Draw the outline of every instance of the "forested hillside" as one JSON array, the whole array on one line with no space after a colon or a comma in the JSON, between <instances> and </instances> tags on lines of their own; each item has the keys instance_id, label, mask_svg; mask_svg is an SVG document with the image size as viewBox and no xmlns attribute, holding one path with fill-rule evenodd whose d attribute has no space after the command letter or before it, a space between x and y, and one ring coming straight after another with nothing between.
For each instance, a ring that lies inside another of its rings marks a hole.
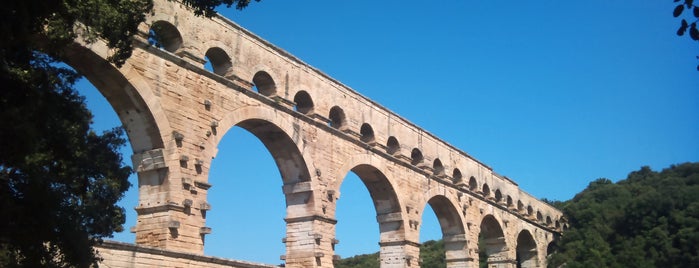
<instances>
[{"instance_id":1,"label":"forested hillside","mask_svg":"<svg viewBox=\"0 0 699 268\"><path fill-rule=\"evenodd\" d=\"M646 166L628 175L627 179L614 183L607 179L599 179L590 183L588 187L571 200L558 204L570 220L571 229L564 233L560 242L558 252L550 257L549 266L556 267L565 264L569 268L580 267L699 267L699 163L687 163L667 168L657 173Z\"/></svg>"},{"instance_id":2,"label":"forested hillside","mask_svg":"<svg viewBox=\"0 0 699 268\"><path fill-rule=\"evenodd\" d=\"M585 267L699 267L699 163L686 163L679 165L674 165L659 172L653 171L648 166L630 173L627 178L616 183L606 179L597 179L572 199L564 202L555 201L551 203L564 211L571 227L564 233L553 254L549 256L549 267L562 267L570 268ZM421 267L445 267L443 243L439 241L429 241L422 244L420 257L423 262ZM352 257L338 261L335 267L341 268L358 267L379 267L377 253Z\"/></svg>"}]
</instances>

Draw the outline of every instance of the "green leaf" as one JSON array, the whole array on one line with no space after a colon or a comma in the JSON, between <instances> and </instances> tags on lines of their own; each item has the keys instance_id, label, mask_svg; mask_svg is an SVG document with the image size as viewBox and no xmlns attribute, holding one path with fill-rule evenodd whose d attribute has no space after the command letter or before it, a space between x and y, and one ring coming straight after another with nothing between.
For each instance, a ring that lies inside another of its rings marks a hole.
<instances>
[{"instance_id":1,"label":"green leaf","mask_svg":"<svg viewBox=\"0 0 699 268\"><path fill-rule=\"evenodd\" d=\"M676 7L673 12L673 16L676 17L680 16L682 13L684 9L684 5L680 5L676 6Z\"/></svg>"}]
</instances>

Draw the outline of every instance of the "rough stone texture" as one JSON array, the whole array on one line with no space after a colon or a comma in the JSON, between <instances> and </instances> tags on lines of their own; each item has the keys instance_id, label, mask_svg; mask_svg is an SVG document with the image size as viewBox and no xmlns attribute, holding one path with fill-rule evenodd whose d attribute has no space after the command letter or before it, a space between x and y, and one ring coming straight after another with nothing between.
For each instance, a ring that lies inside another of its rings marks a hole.
<instances>
[{"instance_id":1,"label":"rough stone texture","mask_svg":"<svg viewBox=\"0 0 699 268\"><path fill-rule=\"evenodd\" d=\"M117 69L103 60L110 54L104 44L76 45L71 49L69 63L84 74L104 94L119 116L128 133L134 151L133 166L138 172L139 200L137 222L132 231L136 233L136 244L171 251L202 254L206 236L217 232L206 226L206 213L218 213L207 201L209 167L221 138L232 126L240 126L258 137L270 151L281 173L287 208L286 252L283 257L288 267L331 267L334 256L336 202L341 197L340 186L348 172L355 172L366 186L374 200L380 237L382 267L419 267L419 233L423 210L429 204L437 214L445 240L449 267L477 267L479 250L489 252L489 267L514 267L518 256L531 256L520 260L524 267L544 267L547 247L566 226L562 213L521 190L513 180L499 175L486 165L282 50L222 17L210 19L194 16L179 3L165 0L155 0L155 11L134 41L136 48L133 55L123 67ZM148 46L149 25L154 25L163 47ZM478 236L482 232L487 241L485 250L478 248ZM213 64L213 73L204 69L205 57ZM105 252L104 256L109 262L121 257ZM128 260L139 263L139 257Z\"/></svg>"}]
</instances>

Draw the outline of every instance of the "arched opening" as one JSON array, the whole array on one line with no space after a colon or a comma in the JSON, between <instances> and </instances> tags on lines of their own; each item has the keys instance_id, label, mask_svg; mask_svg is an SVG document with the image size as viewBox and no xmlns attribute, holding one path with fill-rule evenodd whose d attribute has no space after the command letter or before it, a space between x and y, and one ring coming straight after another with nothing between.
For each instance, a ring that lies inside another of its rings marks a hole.
<instances>
[{"instance_id":1,"label":"arched opening","mask_svg":"<svg viewBox=\"0 0 699 268\"><path fill-rule=\"evenodd\" d=\"M337 106L335 106L330 109L329 116L330 121L329 124L332 127L340 130L344 130L346 127L346 118L343 109Z\"/></svg>"},{"instance_id":2,"label":"arched opening","mask_svg":"<svg viewBox=\"0 0 699 268\"><path fill-rule=\"evenodd\" d=\"M212 72L218 75L225 76L230 70L232 66L232 62L231 59L226 52L222 49L217 47L212 48L208 49L205 55L206 61L207 59L207 64L205 64L205 69L209 64Z\"/></svg>"},{"instance_id":3,"label":"arched opening","mask_svg":"<svg viewBox=\"0 0 699 268\"><path fill-rule=\"evenodd\" d=\"M498 221L491 215L487 215L482 219L480 227L478 250L480 263L481 268L487 265L490 268L490 264L507 258L507 247L502 228Z\"/></svg>"},{"instance_id":4,"label":"arched opening","mask_svg":"<svg viewBox=\"0 0 699 268\"><path fill-rule=\"evenodd\" d=\"M284 219L298 217L297 212L313 208L314 200L312 192L289 190L289 188L303 188L293 186L309 183L311 178L304 160L297 146L285 131L273 123L262 119L248 119L240 122L225 133L218 145L218 153L211 163L209 174L209 183L214 186L208 190L206 202L213 205L211 211L202 214L213 231L212 235L207 236L205 244L225 245L235 244L235 251L228 247L214 247L204 246L205 254L266 263L279 263L279 255L285 255L287 247L280 240L287 236L287 224Z\"/></svg>"},{"instance_id":5,"label":"arched opening","mask_svg":"<svg viewBox=\"0 0 699 268\"><path fill-rule=\"evenodd\" d=\"M361 164L354 167L343 180L341 187L342 194L337 193L338 197L336 211L336 237L340 242L335 248L337 254L344 257L375 252L379 251L379 244L391 241L396 241L397 237L402 237L403 222L401 216L401 208L396 194L387 177L378 169L370 165ZM355 233L357 229L367 230L359 234ZM376 258L376 267L379 267L379 258ZM389 244L380 247L391 247ZM369 198L365 198L367 190Z\"/></svg>"},{"instance_id":6,"label":"arched opening","mask_svg":"<svg viewBox=\"0 0 699 268\"><path fill-rule=\"evenodd\" d=\"M452 176L454 185L455 184L461 184L463 181L463 179L461 171L457 168L456 167L453 171Z\"/></svg>"},{"instance_id":7,"label":"arched opening","mask_svg":"<svg viewBox=\"0 0 699 268\"><path fill-rule=\"evenodd\" d=\"M183 43L183 39L180 33L176 27L170 23L166 21L155 21L151 26L148 39L149 43L154 46L165 50L173 53L180 49Z\"/></svg>"},{"instance_id":8,"label":"arched opening","mask_svg":"<svg viewBox=\"0 0 699 268\"><path fill-rule=\"evenodd\" d=\"M489 186L485 183L484 182L482 189L482 195L485 197L489 197L490 195L490 190Z\"/></svg>"},{"instance_id":9,"label":"arched opening","mask_svg":"<svg viewBox=\"0 0 699 268\"><path fill-rule=\"evenodd\" d=\"M293 100L295 104L294 109L298 112L303 114L307 114L307 115L312 113L314 108L314 104L310 95L305 91L301 90L302 91L297 92Z\"/></svg>"},{"instance_id":10,"label":"arched opening","mask_svg":"<svg viewBox=\"0 0 699 268\"><path fill-rule=\"evenodd\" d=\"M531 233L527 230L522 230L519 234L517 239L516 254L516 268L529 268L538 267L536 244Z\"/></svg>"},{"instance_id":11,"label":"arched opening","mask_svg":"<svg viewBox=\"0 0 699 268\"><path fill-rule=\"evenodd\" d=\"M527 212L526 210L527 214L525 215L529 216L532 216L534 212L533 209L534 208L530 205L528 206L527 207Z\"/></svg>"},{"instance_id":12,"label":"arched opening","mask_svg":"<svg viewBox=\"0 0 699 268\"><path fill-rule=\"evenodd\" d=\"M496 190L494 194L495 202L500 203L502 200L502 195L499 189L496 189Z\"/></svg>"},{"instance_id":13,"label":"arched opening","mask_svg":"<svg viewBox=\"0 0 699 268\"><path fill-rule=\"evenodd\" d=\"M268 73L264 71L258 71L253 77L253 86L254 84L253 90L254 90L263 95L268 97L272 97L276 95L276 84L272 77Z\"/></svg>"},{"instance_id":14,"label":"arched opening","mask_svg":"<svg viewBox=\"0 0 699 268\"><path fill-rule=\"evenodd\" d=\"M464 227L458 211L452 202L444 196L438 195L429 199L426 206L423 211L422 220L423 223L428 222L427 219L433 217L429 211L433 211L433 215L437 218L442 237L442 244L426 244L429 238L422 238L426 235L430 226L420 225L420 242L426 245L438 249L438 253L445 252L441 254L428 255L421 251L420 258L423 262L421 267L461 267L467 263L465 261L468 256L467 242Z\"/></svg>"},{"instance_id":15,"label":"arched opening","mask_svg":"<svg viewBox=\"0 0 699 268\"><path fill-rule=\"evenodd\" d=\"M436 176L444 176L445 174L445 169L440 159L438 158L433 161L433 174Z\"/></svg>"},{"instance_id":16,"label":"arched opening","mask_svg":"<svg viewBox=\"0 0 699 268\"><path fill-rule=\"evenodd\" d=\"M543 222L543 216L541 212L539 211L536 212L536 217L537 221L542 222Z\"/></svg>"},{"instance_id":17,"label":"arched opening","mask_svg":"<svg viewBox=\"0 0 699 268\"><path fill-rule=\"evenodd\" d=\"M555 229L560 229L560 222L561 221L557 220L555 222Z\"/></svg>"},{"instance_id":18,"label":"arched opening","mask_svg":"<svg viewBox=\"0 0 699 268\"><path fill-rule=\"evenodd\" d=\"M478 188L478 184L475 178L476 177L470 177L469 182L469 190L474 191L476 191Z\"/></svg>"},{"instance_id":19,"label":"arched opening","mask_svg":"<svg viewBox=\"0 0 699 268\"><path fill-rule=\"evenodd\" d=\"M546 224L547 226L551 226L552 224L552 220L550 216L546 216Z\"/></svg>"},{"instance_id":20,"label":"arched opening","mask_svg":"<svg viewBox=\"0 0 699 268\"><path fill-rule=\"evenodd\" d=\"M558 250L557 241L555 238L554 240L550 242L547 246L546 256L548 256L554 253Z\"/></svg>"},{"instance_id":21,"label":"arched opening","mask_svg":"<svg viewBox=\"0 0 699 268\"><path fill-rule=\"evenodd\" d=\"M424 158L421 151L419 149L415 148L411 150L411 164L413 165L417 165L421 164L424 160Z\"/></svg>"},{"instance_id":22,"label":"arched opening","mask_svg":"<svg viewBox=\"0 0 699 268\"><path fill-rule=\"evenodd\" d=\"M387 141L386 148L387 146L387 153L391 155L396 155L400 153L400 145L398 141L394 136L390 136Z\"/></svg>"},{"instance_id":23,"label":"arched opening","mask_svg":"<svg viewBox=\"0 0 699 268\"><path fill-rule=\"evenodd\" d=\"M374 142L375 140L374 132L372 126L367 123L365 123L361 125L360 132L361 137L360 138L361 141L370 144Z\"/></svg>"},{"instance_id":24,"label":"arched opening","mask_svg":"<svg viewBox=\"0 0 699 268\"><path fill-rule=\"evenodd\" d=\"M513 200L511 196L509 195L507 195L506 202L507 207L509 208L513 207Z\"/></svg>"},{"instance_id":25,"label":"arched opening","mask_svg":"<svg viewBox=\"0 0 699 268\"><path fill-rule=\"evenodd\" d=\"M524 206L522 202L520 201L522 200L518 200L517 205L517 211L521 213L524 209Z\"/></svg>"}]
</instances>

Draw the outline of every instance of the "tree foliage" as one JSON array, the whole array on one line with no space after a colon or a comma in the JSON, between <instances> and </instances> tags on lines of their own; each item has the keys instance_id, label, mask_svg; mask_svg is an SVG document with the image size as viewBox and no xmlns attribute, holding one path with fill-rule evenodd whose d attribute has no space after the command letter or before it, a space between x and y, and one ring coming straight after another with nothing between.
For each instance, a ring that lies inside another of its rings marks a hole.
<instances>
[{"instance_id":1,"label":"tree foliage","mask_svg":"<svg viewBox=\"0 0 699 268\"><path fill-rule=\"evenodd\" d=\"M687 34L689 38L695 41L699 41L699 30L697 27L697 22L699 22L699 6L695 5L693 0L672 0L676 3L680 3L676 5L673 11L673 16L677 18L678 17L683 17L680 22L680 26L677 30L677 35L680 36ZM699 70L699 64L696 69ZM699 59L699 56L696 57Z\"/></svg>"},{"instance_id":2,"label":"tree foliage","mask_svg":"<svg viewBox=\"0 0 699 268\"><path fill-rule=\"evenodd\" d=\"M599 179L591 182L587 188L572 199L563 203L563 209L570 221L570 229L564 233L558 245L558 251L549 258L549 266L556 267L564 265L568 267L699 267L699 179L699 163L686 163L655 172L646 166L629 174L627 179L614 183L606 179Z\"/></svg>"},{"instance_id":3,"label":"tree foliage","mask_svg":"<svg viewBox=\"0 0 699 268\"><path fill-rule=\"evenodd\" d=\"M442 240L434 241L436 240L430 240L423 243L420 247L420 267L446 267L446 261L444 243ZM379 259L380 257L378 252L370 254L364 254L342 259L334 263L334 268L379 268L380 266Z\"/></svg>"},{"instance_id":4,"label":"tree foliage","mask_svg":"<svg viewBox=\"0 0 699 268\"><path fill-rule=\"evenodd\" d=\"M152 9L152 0L70 0L56 1L34 0L11 0L4 2L0 14L0 76L0 123L0 213L4 219L0 223L0 267L86 267L96 264L96 256L92 246L115 231L120 231L124 222L124 210L115 204L129 187L128 177L132 170L124 164L117 149L125 143L119 128L98 135L90 129L92 116L72 84L81 76L73 70L62 66L65 49L79 38L88 43L101 40L111 48L112 53L108 60L118 67L124 64L133 50L131 39ZM182 0L197 14L213 16L215 7L222 4L244 8L250 0Z\"/></svg>"}]
</instances>

